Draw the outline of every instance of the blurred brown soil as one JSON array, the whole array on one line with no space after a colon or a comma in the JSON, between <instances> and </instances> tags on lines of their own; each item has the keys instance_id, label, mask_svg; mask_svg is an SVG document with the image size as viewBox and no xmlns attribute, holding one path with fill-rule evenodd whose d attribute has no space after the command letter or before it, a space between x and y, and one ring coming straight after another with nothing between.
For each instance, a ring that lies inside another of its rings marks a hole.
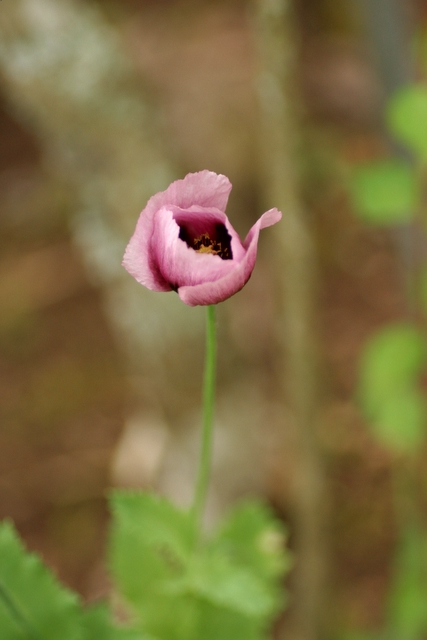
<instances>
[{"instance_id":1,"label":"blurred brown soil","mask_svg":"<svg viewBox=\"0 0 427 640\"><path fill-rule=\"evenodd\" d=\"M0 394L0 517L11 517L31 548L40 550L64 581L92 599L106 590L102 562L107 517L104 493L108 484L108 466L123 423L125 396L121 361L102 309L100 293L90 284L80 258L72 246L67 224L71 214L67 191L51 183L40 167L40 150L35 140L4 108L0 108ZM370 156L382 143L373 132L371 116L375 108L374 84L369 69L344 42L318 41L308 48L303 70L305 90L313 109L306 128L326 128L329 143L324 155L309 159L307 198L313 211L321 262L320 319L324 365L322 380L326 400L320 434L325 453L330 493L331 573L331 588L335 595L337 624L379 625L394 539L390 489L390 461L370 438L353 401L357 372L357 358L362 344L378 326L405 315L401 268L395 239L389 232L366 228L352 217L341 181L337 181L328 163L328 149L339 166L347 156ZM271 497L274 502L282 489L284 460L272 460ZM343 76L347 85L334 84L331 91L331 79ZM348 86L357 97L360 108L349 97ZM232 11L241 11L237 2Z\"/></svg>"}]
</instances>

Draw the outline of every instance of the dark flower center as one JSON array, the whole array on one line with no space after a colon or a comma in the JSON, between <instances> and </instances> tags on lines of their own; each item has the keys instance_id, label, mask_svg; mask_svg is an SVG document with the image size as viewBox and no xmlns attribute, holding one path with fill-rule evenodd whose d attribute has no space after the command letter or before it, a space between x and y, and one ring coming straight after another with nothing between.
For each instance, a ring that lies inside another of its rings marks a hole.
<instances>
[{"instance_id":1,"label":"dark flower center","mask_svg":"<svg viewBox=\"0 0 427 640\"><path fill-rule=\"evenodd\" d=\"M186 242L187 246L199 253L208 253L220 256L224 260L232 259L231 238L225 226L221 223L217 223L213 228L197 236L186 226L180 224L179 238Z\"/></svg>"}]
</instances>

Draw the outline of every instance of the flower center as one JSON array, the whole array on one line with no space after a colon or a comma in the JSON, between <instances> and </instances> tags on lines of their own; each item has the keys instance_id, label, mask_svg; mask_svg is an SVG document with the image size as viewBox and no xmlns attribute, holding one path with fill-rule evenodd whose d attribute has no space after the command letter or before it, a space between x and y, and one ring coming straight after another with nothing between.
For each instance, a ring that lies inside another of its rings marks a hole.
<instances>
[{"instance_id":1,"label":"flower center","mask_svg":"<svg viewBox=\"0 0 427 640\"><path fill-rule=\"evenodd\" d=\"M216 224L213 229L198 235L193 234L190 229L183 225L180 226L179 238L186 242L187 246L199 253L206 253L220 256L224 260L232 259L231 238L224 224Z\"/></svg>"},{"instance_id":2,"label":"flower center","mask_svg":"<svg viewBox=\"0 0 427 640\"><path fill-rule=\"evenodd\" d=\"M196 252L203 253L209 253L217 255L224 259L229 259L229 248L227 247L222 248L222 243L211 239L208 233L204 233L200 237L193 239L193 247Z\"/></svg>"}]
</instances>

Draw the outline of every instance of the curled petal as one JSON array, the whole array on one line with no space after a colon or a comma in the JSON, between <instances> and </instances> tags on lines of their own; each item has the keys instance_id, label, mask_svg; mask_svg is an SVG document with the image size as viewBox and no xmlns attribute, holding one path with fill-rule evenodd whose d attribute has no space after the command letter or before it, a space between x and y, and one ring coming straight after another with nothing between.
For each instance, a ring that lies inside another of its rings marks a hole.
<instances>
[{"instance_id":1,"label":"curled petal","mask_svg":"<svg viewBox=\"0 0 427 640\"><path fill-rule=\"evenodd\" d=\"M157 213L163 206L174 205L186 210L195 205L202 207L215 207L221 211L225 210L231 188L231 184L226 176L205 170L197 173L188 174L184 179L173 182L165 191L158 193L151 197L146 206L139 216L135 231L126 249L122 264L133 277L141 284L152 290L159 291L171 291L171 286L162 275L155 260L153 243L154 221Z\"/></svg>"},{"instance_id":2,"label":"curled petal","mask_svg":"<svg viewBox=\"0 0 427 640\"><path fill-rule=\"evenodd\" d=\"M147 207L141 214L139 218L134 232L126 248L122 264L129 273L142 285L153 291L166 292L172 290L170 284L165 280L160 271L152 249L152 240L154 229L154 211L152 216L145 214Z\"/></svg>"},{"instance_id":3,"label":"curled petal","mask_svg":"<svg viewBox=\"0 0 427 640\"><path fill-rule=\"evenodd\" d=\"M151 209L151 200L155 211L164 205L173 204L183 209L187 209L194 205L210 208L212 207L221 211L225 211L232 185L226 176L206 170L195 173L190 173L184 179L175 181L163 192L161 192L152 197L147 205L147 209Z\"/></svg>"},{"instance_id":4,"label":"curled petal","mask_svg":"<svg viewBox=\"0 0 427 640\"><path fill-rule=\"evenodd\" d=\"M231 271L235 266L233 260L223 260L220 256L207 253L199 253L189 246L179 238L179 227L174 217L172 208L164 207L157 212L154 228L153 243L156 264L163 279L169 283L170 288L177 290L184 285L193 286L204 282L217 280Z\"/></svg>"},{"instance_id":5,"label":"curled petal","mask_svg":"<svg viewBox=\"0 0 427 640\"><path fill-rule=\"evenodd\" d=\"M281 212L274 208L263 214L250 230L243 244L246 250L245 254L241 261L237 263L233 260L233 268L226 274L214 281L206 281L199 284L178 287L178 294L183 302L191 306L216 304L226 299L242 289L251 276L256 260L258 240L260 230L274 224L280 220L282 216Z\"/></svg>"},{"instance_id":6,"label":"curled petal","mask_svg":"<svg viewBox=\"0 0 427 640\"><path fill-rule=\"evenodd\" d=\"M224 176L206 170L197 173L189 174L182 180L175 181L164 191L152 196L139 217L135 231L125 251L123 265L138 282L150 289L157 291L176 290L183 301L190 306L215 304L229 297L241 289L250 277L256 260L258 237L261 229L276 223L282 216L276 208L266 212L252 227L243 243L224 212L231 188L229 180Z\"/></svg>"}]
</instances>

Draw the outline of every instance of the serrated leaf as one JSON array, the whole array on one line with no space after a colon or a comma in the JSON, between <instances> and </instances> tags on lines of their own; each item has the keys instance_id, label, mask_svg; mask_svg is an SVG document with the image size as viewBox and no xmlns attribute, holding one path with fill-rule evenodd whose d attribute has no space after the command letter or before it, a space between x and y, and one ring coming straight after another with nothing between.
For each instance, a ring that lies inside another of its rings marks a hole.
<instances>
[{"instance_id":1,"label":"serrated leaf","mask_svg":"<svg viewBox=\"0 0 427 640\"><path fill-rule=\"evenodd\" d=\"M191 548L192 534L192 523L188 514L179 510L166 500L152 494L132 492L116 492L110 497L113 514L110 561L112 571L121 591L131 603L139 603L147 598L147 593L156 588L157 583L181 575Z\"/></svg>"},{"instance_id":2,"label":"serrated leaf","mask_svg":"<svg viewBox=\"0 0 427 640\"><path fill-rule=\"evenodd\" d=\"M10 600L12 608L16 610L17 616L11 615L11 609L5 605L4 597L0 599L0 627L2 640L74 640L84 640L78 599L77 595L60 585L53 575L36 554L27 552L10 522L6 521L0 524L0 584L3 592ZM25 624L18 623L20 617ZM26 632L24 626L28 627Z\"/></svg>"},{"instance_id":3,"label":"serrated leaf","mask_svg":"<svg viewBox=\"0 0 427 640\"><path fill-rule=\"evenodd\" d=\"M389 449L397 453L413 453L418 452L425 438L427 422L427 403L423 394L417 388L410 388L398 394L392 395L385 401L379 414L371 426L374 434L379 441Z\"/></svg>"},{"instance_id":4,"label":"serrated leaf","mask_svg":"<svg viewBox=\"0 0 427 640\"><path fill-rule=\"evenodd\" d=\"M170 640L182 640L191 639L196 623L196 609L192 598L172 591L171 586L185 574L193 543L193 522L189 513L181 511L162 497L144 493L115 492L111 499L113 514L110 560L112 572L120 592L138 615L141 629L156 638Z\"/></svg>"},{"instance_id":5,"label":"serrated leaf","mask_svg":"<svg viewBox=\"0 0 427 640\"><path fill-rule=\"evenodd\" d=\"M264 630L283 602L283 591L279 582L284 568L281 529L269 512L258 504L244 505L235 516L231 516L221 535L210 543L194 544L194 523L190 514L180 511L163 499L145 494L114 494L113 499L113 522L111 563L120 591L135 617L135 626L157 640L261 640L265 638ZM252 565L245 561L250 557Z\"/></svg>"},{"instance_id":6,"label":"serrated leaf","mask_svg":"<svg viewBox=\"0 0 427 640\"><path fill-rule=\"evenodd\" d=\"M238 564L249 568L257 575L267 580L281 577L290 568L291 562L290 554L285 547L286 535L284 526L272 513L265 504L257 500L249 500L240 504L231 511L222 526L217 538L217 542Z\"/></svg>"},{"instance_id":7,"label":"serrated leaf","mask_svg":"<svg viewBox=\"0 0 427 640\"><path fill-rule=\"evenodd\" d=\"M233 564L232 560L218 549L212 549L208 548L194 556L182 584L184 590L202 599L206 599L212 604L219 608L231 610L249 617L268 617L277 609L278 603L274 593L266 582L260 579L248 568Z\"/></svg>"},{"instance_id":8,"label":"serrated leaf","mask_svg":"<svg viewBox=\"0 0 427 640\"><path fill-rule=\"evenodd\" d=\"M415 386L418 377L426 365L427 353L426 341L422 332L412 325L407 323L400 323L385 328L378 332L368 341L363 350L360 363L359 398L362 406L368 418L374 420L379 416L388 400L394 396L402 394L407 389Z\"/></svg>"},{"instance_id":9,"label":"serrated leaf","mask_svg":"<svg viewBox=\"0 0 427 640\"><path fill-rule=\"evenodd\" d=\"M427 85L419 83L409 85L401 89L393 96L388 105L386 116L386 120L391 133L398 139L405 144L423 160L427 160Z\"/></svg>"},{"instance_id":10,"label":"serrated leaf","mask_svg":"<svg viewBox=\"0 0 427 640\"><path fill-rule=\"evenodd\" d=\"M163 497L154 494L142 492L121 492L117 491L112 494L110 502L114 517L113 537L119 535L124 536L138 534L146 545L152 545L159 549L165 549L174 556L177 562L184 562L191 551L194 533L191 515L186 511L180 510Z\"/></svg>"},{"instance_id":11,"label":"serrated leaf","mask_svg":"<svg viewBox=\"0 0 427 640\"><path fill-rule=\"evenodd\" d=\"M350 189L354 210L364 221L376 224L385 224L402 223L411 221L419 201L419 191L414 171L409 164L400 159L385 159L366 164L355 169L350 185Z\"/></svg>"}]
</instances>

